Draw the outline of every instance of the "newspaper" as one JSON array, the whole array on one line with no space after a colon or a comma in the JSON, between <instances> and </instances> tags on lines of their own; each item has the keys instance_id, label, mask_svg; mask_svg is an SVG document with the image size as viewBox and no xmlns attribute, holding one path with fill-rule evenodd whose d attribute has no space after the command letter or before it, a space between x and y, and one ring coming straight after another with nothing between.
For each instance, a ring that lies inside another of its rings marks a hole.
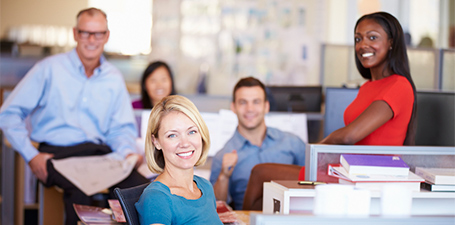
<instances>
[{"instance_id":1,"label":"newspaper","mask_svg":"<svg viewBox=\"0 0 455 225\"><path fill-rule=\"evenodd\" d=\"M53 159L52 160L54 167L58 172L64 176L84 193L89 196L95 194L120 182L129 176L133 169L137 160L137 155L131 156L126 159L122 159L122 157L115 153L112 153L104 155L97 156L71 157L57 160Z\"/></svg>"}]
</instances>

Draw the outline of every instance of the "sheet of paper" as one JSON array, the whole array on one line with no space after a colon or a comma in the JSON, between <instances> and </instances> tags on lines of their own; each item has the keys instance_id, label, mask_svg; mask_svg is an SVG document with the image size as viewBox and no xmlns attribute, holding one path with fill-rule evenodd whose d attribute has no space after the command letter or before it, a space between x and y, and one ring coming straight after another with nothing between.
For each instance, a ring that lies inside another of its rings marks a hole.
<instances>
[{"instance_id":1,"label":"sheet of paper","mask_svg":"<svg viewBox=\"0 0 455 225\"><path fill-rule=\"evenodd\" d=\"M357 175L349 174L342 166L336 167L334 167L330 166L328 171L329 175L353 182L422 182L425 180L424 179L416 175L412 172L410 171L408 176L383 175L379 175L375 174L371 175L366 174L362 175Z\"/></svg>"},{"instance_id":2,"label":"sheet of paper","mask_svg":"<svg viewBox=\"0 0 455 225\"><path fill-rule=\"evenodd\" d=\"M151 111L152 110L144 110L142 111L141 122L141 128L140 135L141 133L141 138L145 140L147 130L148 126L148 122Z\"/></svg>"},{"instance_id":3,"label":"sheet of paper","mask_svg":"<svg viewBox=\"0 0 455 225\"><path fill-rule=\"evenodd\" d=\"M305 113L277 113L273 112L275 113L270 113L266 114L265 118L265 122L267 126L272 127L297 135L303 142L308 143L308 135L307 122L307 118Z\"/></svg>"},{"instance_id":4,"label":"sheet of paper","mask_svg":"<svg viewBox=\"0 0 455 225\"><path fill-rule=\"evenodd\" d=\"M137 156L128 157L126 160L122 160L116 153L111 153L106 155L96 156L76 157L72 157L56 160L52 160L55 169L64 176L84 193L89 196L97 193L125 179L132 171L137 160Z\"/></svg>"},{"instance_id":5,"label":"sheet of paper","mask_svg":"<svg viewBox=\"0 0 455 225\"><path fill-rule=\"evenodd\" d=\"M225 144L232 136L236 128L237 124L237 120L236 115L229 111L222 113L220 110L220 113L213 113L201 112L201 115L205 122L209 130L210 137L211 143L208 156L214 156Z\"/></svg>"}]
</instances>

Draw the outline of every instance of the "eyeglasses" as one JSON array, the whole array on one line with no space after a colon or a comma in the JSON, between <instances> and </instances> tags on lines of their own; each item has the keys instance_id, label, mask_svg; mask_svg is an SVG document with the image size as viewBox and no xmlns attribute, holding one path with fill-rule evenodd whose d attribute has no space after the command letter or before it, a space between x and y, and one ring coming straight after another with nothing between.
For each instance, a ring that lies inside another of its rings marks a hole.
<instances>
[{"instance_id":1,"label":"eyeglasses","mask_svg":"<svg viewBox=\"0 0 455 225\"><path fill-rule=\"evenodd\" d=\"M81 39L88 39L92 34L95 38L95 39L99 40L104 38L107 32L108 31L91 32L77 29L79 35Z\"/></svg>"}]
</instances>

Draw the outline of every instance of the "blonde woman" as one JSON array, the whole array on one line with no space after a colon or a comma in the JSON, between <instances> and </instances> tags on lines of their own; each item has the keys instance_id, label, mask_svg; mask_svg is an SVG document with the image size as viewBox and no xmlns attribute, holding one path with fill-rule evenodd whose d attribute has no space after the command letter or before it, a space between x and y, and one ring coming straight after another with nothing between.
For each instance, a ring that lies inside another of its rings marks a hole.
<instances>
[{"instance_id":1,"label":"blonde woman","mask_svg":"<svg viewBox=\"0 0 455 225\"><path fill-rule=\"evenodd\" d=\"M183 96L174 95L166 97L153 107L149 120L145 148L147 163L149 168L152 172L160 174L143 192L136 206L141 224L222 224L216 211L216 202L212 186L206 179L194 175L194 167L205 163L209 149L210 141L207 127L196 107L192 102Z\"/></svg>"}]
</instances>

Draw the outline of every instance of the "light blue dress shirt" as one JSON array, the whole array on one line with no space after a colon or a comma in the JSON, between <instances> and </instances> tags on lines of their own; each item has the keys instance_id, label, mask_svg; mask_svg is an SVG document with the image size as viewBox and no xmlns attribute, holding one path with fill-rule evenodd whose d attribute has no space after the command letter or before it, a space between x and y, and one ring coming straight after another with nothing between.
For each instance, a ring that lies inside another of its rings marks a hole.
<instances>
[{"instance_id":1,"label":"light blue dress shirt","mask_svg":"<svg viewBox=\"0 0 455 225\"><path fill-rule=\"evenodd\" d=\"M228 199L232 199L234 202L236 210L241 210L242 208L244 196L252 168L256 165L262 163L273 163L292 164L304 166L305 160L305 144L300 138L293 134L281 131L275 128L267 127L266 136L263 141L262 145L259 147L252 144L246 139L236 130L233 136L225 145L214 157L212 162L211 169L210 182L214 185L221 171L222 161L224 154L232 152L234 149L237 150L238 158L237 163L229 180Z\"/></svg>"},{"instance_id":2,"label":"light blue dress shirt","mask_svg":"<svg viewBox=\"0 0 455 225\"><path fill-rule=\"evenodd\" d=\"M48 57L37 63L18 84L3 104L0 110L0 127L11 144L24 158L27 163L38 154L38 150L31 145L30 139L36 142L59 146L70 146L85 142L92 142L98 144L105 144L125 158L127 154L136 152L135 141L137 134L136 123L128 94L123 77L119 71L102 56L100 60L101 65L95 69L94 73L89 79L86 75L84 68L75 49L69 52ZM31 134L29 134L24 119L30 115Z\"/></svg>"}]
</instances>

